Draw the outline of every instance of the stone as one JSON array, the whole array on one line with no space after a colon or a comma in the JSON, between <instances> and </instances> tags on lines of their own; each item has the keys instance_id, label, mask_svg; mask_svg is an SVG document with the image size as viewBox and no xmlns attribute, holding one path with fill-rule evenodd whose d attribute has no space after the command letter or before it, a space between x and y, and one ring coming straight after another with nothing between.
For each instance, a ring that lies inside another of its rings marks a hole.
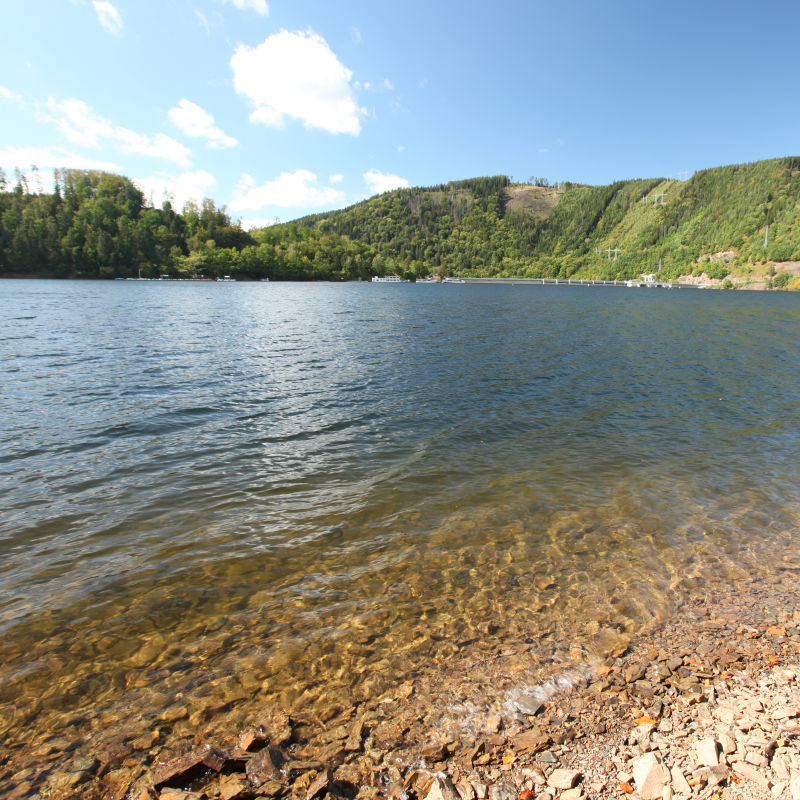
<instances>
[{"instance_id":1,"label":"stone","mask_svg":"<svg viewBox=\"0 0 800 800\"><path fill-rule=\"evenodd\" d=\"M270 744L274 746L282 746L289 743L293 737L293 731L289 715L282 711L277 709L272 711L267 721L263 720L261 726L267 730Z\"/></svg>"},{"instance_id":2,"label":"stone","mask_svg":"<svg viewBox=\"0 0 800 800\"><path fill-rule=\"evenodd\" d=\"M497 783L490 787L489 788L488 796L489 800L517 800L517 792L512 787L505 783Z\"/></svg>"},{"instance_id":3,"label":"stone","mask_svg":"<svg viewBox=\"0 0 800 800\"><path fill-rule=\"evenodd\" d=\"M221 800L235 800L243 796L246 790L249 792L249 783L240 776L232 773L227 775L221 775L219 781L219 791Z\"/></svg>"},{"instance_id":4,"label":"stone","mask_svg":"<svg viewBox=\"0 0 800 800\"><path fill-rule=\"evenodd\" d=\"M460 779L455 785L456 790L461 799L462 800L475 800L475 792L473 787L466 779Z\"/></svg>"},{"instance_id":5,"label":"stone","mask_svg":"<svg viewBox=\"0 0 800 800\"><path fill-rule=\"evenodd\" d=\"M580 771L563 768L556 768L550 775L547 780L547 785L556 789L569 789L573 788L581 776Z\"/></svg>"},{"instance_id":6,"label":"stone","mask_svg":"<svg viewBox=\"0 0 800 800\"><path fill-rule=\"evenodd\" d=\"M663 766L659 757L653 751L633 759L632 768L637 790L642 800L661 800L664 787L670 780L670 774Z\"/></svg>"},{"instance_id":7,"label":"stone","mask_svg":"<svg viewBox=\"0 0 800 800\"><path fill-rule=\"evenodd\" d=\"M129 789L133 780L132 770L123 768L118 770L110 771L102 777L101 782L104 792L104 796L109 800L123 800Z\"/></svg>"},{"instance_id":8,"label":"stone","mask_svg":"<svg viewBox=\"0 0 800 800\"><path fill-rule=\"evenodd\" d=\"M789 789L792 799L793 800L800 800L800 774L791 781L789 785Z\"/></svg>"},{"instance_id":9,"label":"stone","mask_svg":"<svg viewBox=\"0 0 800 800\"><path fill-rule=\"evenodd\" d=\"M783 781L789 781L790 775L788 764L786 758L780 755L776 755L772 760L772 764L771 765L773 770L779 779Z\"/></svg>"},{"instance_id":10,"label":"stone","mask_svg":"<svg viewBox=\"0 0 800 800\"><path fill-rule=\"evenodd\" d=\"M752 781L760 786L765 790L769 789L770 783L767 777L753 766L743 762L735 762L732 766L733 771L745 779Z\"/></svg>"},{"instance_id":11,"label":"stone","mask_svg":"<svg viewBox=\"0 0 800 800\"><path fill-rule=\"evenodd\" d=\"M733 738L726 734L720 734L719 740L721 747L723 753L727 755L731 754L736 752L736 744Z\"/></svg>"},{"instance_id":12,"label":"stone","mask_svg":"<svg viewBox=\"0 0 800 800\"><path fill-rule=\"evenodd\" d=\"M632 664L627 667L624 674L626 683L634 683L644 677L646 673L646 666L641 664Z\"/></svg>"},{"instance_id":13,"label":"stone","mask_svg":"<svg viewBox=\"0 0 800 800\"><path fill-rule=\"evenodd\" d=\"M520 776L526 781L531 781L536 786L544 786L546 783L546 778L542 770L537 767L528 767L520 769Z\"/></svg>"},{"instance_id":14,"label":"stone","mask_svg":"<svg viewBox=\"0 0 800 800\"><path fill-rule=\"evenodd\" d=\"M349 751L360 751L362 746L362 739L364 731L364 722L363 718L359 718L354 721L345 744L345 749Z\"/></svg>"},{"instance_id":15,"label":"stone","mask_svg":"<svg viewBox=\"0 0 800 800\"><path fill-rule=\"evenodd\" d=\"M153 785L157 788L177 779L184 780L192 774L203 769L202 763L205 756L205 750L194 750L184 755L163 763L158 763L155 769L153 779Z\"/></svg>"},{"instance_id":16,"label":"stone","mask_svg":"<svg viewBox=\"0 0 800 800\"><path fill-rule=\"evenodd\" d=\"M543 750L550 744L550 737L537 730L531 729L520 733L513 737L512 742L515 749L536 752Z\"/></svg>"},{"instance_id":17,"label":"stone","mask_svg":"<svg viewBox=\"0 0 800 800\"><path fill-rule=\"evenodd\" d=\"M263 745L266 741L266 737L262 735L260 731L252 728L240 733L237 740L237 747L243 751L247 751L254 746Z\"/></svg>"},{"instance_id":18,"label":"stone","mask_svg":"<svg viewBox=\"0 0 800 800\"><path fill-rule=\"evenodd\" d=\"M425 800L460 800L460 796L453 785L451 779L447 776L440 773L435 777L433 782L425 797Z\"/></svg>"},{"instance_id":19,"label":"stone","mask_svg":"<svg viewBox=\"0 0 800 800\"><path fill-rule=\"evenodd\" d=\"M204 796L196 793L169 787L167 787L162 789L159 795L159 800L200 800Z\"/></svg>"},{"instance_id":20,"label":"stone","mask_svg":"<svg viewBox=\"0 0 800 800\"><path fill-rule=\"evenodd\" d=\"M516 700L517 709L523 714L530 716L534 716L540 713L544 707L544 703L541 702L532 697L524 696Z\"/></svg>"},{"instance_id":21,"label":"stone","mask_svg":"<svg viewBox=\"0 0 800 800\"><path fill-rule=\"evenodd\" d=\"M442 761L446 759L448 755L448 749L446 744L440 742L426 745L420 751L423 758L427 763L434 763Z\"/></svg>"},{"instance_id":22,"label":"stone","mask_svg":"<svg viewBox=\"0 0 800 800\"><path fill-rule=\"evenodd\" d=\"M714 710L714 714L720 721L727 725L732 725L735 719L735 711L731 708L724 706L720 706Z\"/></svg>"},{"instance_id":23,"label":"stone","mask_svg":"<svg viewBox=\"0 0 800 800\"><path fill-rule=\"evenodd\" d=\"M256 788L268 782L273 781L280 782L284 779L280 768L283 762L283 756L277 748L268 747L259 752L247 762L246 770L247 776L251 784Z\"/></svg>"},{"instance_id":24,"label":"stone","mask_svg":"<svg viewBox=\"0 0 800 800\"><path fill-rule=\"evenodd\" d=\"M228 759L225 754L213 748L207 747L203 759L202 763L211 769L216 772L221 772L228 762Z\"/></svg>"},{"instance_id":25,"label":"stone","mask_svg":"<svg viewBox=\"0 0 800 800\"><path fill-rule=\"evenodd\" d=\"M695 748L697 755L698 761L701 765L711 767L719 765L718 750L718 743L713 737L702 740L696 743Z\"/></svg>"},{"instance_id":26,"label":"stone","mask_svg":"<svg viewBox=\"0 0 800 800\"><path fill-rule=\"evenodd\" d=\"M394 722L386 722L377 726L372 732L373 739L377 747L383 750L390 750L395 748L401 746L404 740L404 729L401 725Z\"/></svg>"},{"instance_id":27,"label":"stone","mask_svg":"<svg viewBox=\"0 0 800 800\"><path fill-rule=\"evenodd\" d=\"M727 781L729 776L729 769L723 765L718 765L716 766L710 766L706 773L708 787L716 786Z\"/></svg>"},{"instance_id":28,"label":"stone","mask_svg":"<svg viewBox=\"0 0 800 800\"><path fill-rule=\"evenodd\" d=\"M783 706L773 711L771 715L772 719L778 721L800 716L800 706Z\"/></svg>"},{"instance_id":29,"label":"stone","mask_svg":"<svg viewBox=\"0 0 800 800\"><path fill-rule=\"evenodd\" d=\"M750 752L746 754L745 759L746 762L754 766L761 767L767 767L767 760L763 754L758 752Z\"/></svg>"},{"instance_id":30,"label":"stone","mask_svg":"<svg viewBox=\"0 0 800 800\"><path fill-rule=\"evenodd\" d=\"M488 787L480 781L474 780L471 782L474 789L477 800L485 800L488 794Z\"/></svg>"},{"instance_id":31,"label":"stone","mask_svg":"<svg viewBox=\"0 0 800 800\"><path fill-rule=\"evenodd\" d=\"M562 792L559 796L560 800L579 800L583 795L583 791L581 787L576 787Z\"/></svg>"},{"instance_id":32,"label":"stone","mask_svg":"<svg viewBox=\"0 0 800 800\"><path fill-rule=\"evenodd\" d=\"M266 797L270 798L279 797L284 791L284 786L281 782L273 781L269 781L258 788L259 798Z\"/></svg>"},{"instance_id":33,"label":"stone","mask_svg":"<svg viewBox=\"0 0 800 800\"><path fill-rule=\"evenodd\" d=\"M325 793L330 785L332 780L333 774L330 769L324 769L314 780L309 787L305 796L305 800L311 800Z\"/></svg>"}]
</instances>

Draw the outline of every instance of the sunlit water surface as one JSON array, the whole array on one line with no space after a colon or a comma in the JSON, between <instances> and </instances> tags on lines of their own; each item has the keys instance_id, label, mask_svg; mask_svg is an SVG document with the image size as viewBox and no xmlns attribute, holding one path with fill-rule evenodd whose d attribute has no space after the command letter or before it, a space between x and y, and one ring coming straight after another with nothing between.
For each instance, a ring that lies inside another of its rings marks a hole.
<instances>
[{"instance_id":1,"label":"sunlit water surface","mask_svg":"<svg viewBox=\"0 0 800 800\"><path fill-rule=\"evenodd\" d=\"M266 284L0 281L0 504L0 732L12 750L59 732L78 737L122 724L143 731L177 698L195 715L175 723L188 731L257 698L324 715L328 706L356 701L488 641L549 643L552 659L603 654L623 637L667 616L687 593L782 563L797 551L800 489L800 296L787 294L478 285Z\"/></svg>"}]
</instances>

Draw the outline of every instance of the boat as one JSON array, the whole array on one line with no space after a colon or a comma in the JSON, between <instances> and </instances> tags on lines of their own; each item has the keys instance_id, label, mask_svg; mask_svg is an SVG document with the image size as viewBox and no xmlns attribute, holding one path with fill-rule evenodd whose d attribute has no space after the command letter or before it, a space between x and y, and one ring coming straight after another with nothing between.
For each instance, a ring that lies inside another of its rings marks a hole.
<instances>
[{"instance_id":1,"label":"boat","mask_svg":"<svg viewBox=\"0 0 800 800\"><path fill-rule=\"evenodd\" d=\"M371 282L390 282L394 283L398 282L402 282L401 277L396 275L390 275L386 276L376 276L372 277Z\"/></svg>"},{"instance_id":2,"label":"boat","mask_svg":"<svg viewBox=\"0 0 800 800\"><path fill-rule=\"evenodd\" d=\"M457 278L446 277L442 279L442 283L464 284L465 282L463 279Z\"/></svg>"},{"instance_id":3,"label":"boat","mask_svg":"<svg viewBox=\"0 0 800 800\"><path fill-rule=\"evenodd\" d=\"M229 276L230 275L224 275L226 276L218 277L216 280L219 282L234 282L237 280L236 279Z\"/></svg>"}]
</instances>

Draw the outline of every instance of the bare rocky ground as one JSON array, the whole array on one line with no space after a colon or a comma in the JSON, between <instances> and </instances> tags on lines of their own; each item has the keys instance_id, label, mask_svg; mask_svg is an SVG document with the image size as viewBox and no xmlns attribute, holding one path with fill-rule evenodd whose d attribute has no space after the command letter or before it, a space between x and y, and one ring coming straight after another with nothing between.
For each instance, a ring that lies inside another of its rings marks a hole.
<instances>
[{"instance_id":1,"label":"bare rocky ground","mask_svg":"<svg viewBox=\"0 0 800 800\"><path fill-rule=\"evenodd\" d=\"M275 709L254 711L252 725L215 742L198 738L183 753L162 746L148 751L103 751L38 785L33 771L19 775L2 795L6 798L106 798L110 800L301 800L386 797L401 800L589 800L600 798L731 800L800 800L800 582L792 571L769 580L754 579L745 587L724 589L685 606L668 622L593 664L569 670L536 690L514 695L513 707L499 714L490 698L467 724L452 725L452 717L435 705L448 696L448 682L457 682L466 664L440 665L439 678L413 677L388 694L357 707L338 709L330 719L304 718Z\"/></svg>"},{"instance_id":2,"label":"bare rocky ground","mask_svg":"<svg viewBox=\"0 0 800 800\"><path fill-rule=\"evenodd\" d=\"M798 283L797 279L800 275L800 262L794 261L777 262L773 261L766 261L761 264L748 265L734 270L727 278L736 289L763 290L768 288L768 281L775 276L786 272L790 277L790 281L786 288L798 290ZM705 288L722 286L725 279L710 278L706 272L699 275L686 274L677 278L677 282L696 285ZM723 251L706 257L709 262L729 262L735 255L735 251ZM703 261L702 256L697 262Z\"/></svg>"}]
</instances>

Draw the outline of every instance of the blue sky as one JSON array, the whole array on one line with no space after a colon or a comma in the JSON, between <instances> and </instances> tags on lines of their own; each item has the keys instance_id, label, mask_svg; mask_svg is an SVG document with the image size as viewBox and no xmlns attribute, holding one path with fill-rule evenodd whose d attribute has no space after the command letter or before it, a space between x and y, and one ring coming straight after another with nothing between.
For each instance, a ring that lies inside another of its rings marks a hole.
<instances>
[{"instance_id":1,"label":"blue sky","mask_svg":"<svg viewBox=\"0 0 800 800\"><path fill-rule=\"evenodd\" d=\"M33 0L4 4L0 78L0 165L12 183L18 166L35 185L34 164L49 191L53 167L103 168L132 177L159 206L167 190L179 208L187 198L211 197L248 227L340 207L397 186L427 185L481 175L506 174L519 181L535 176L590 183L637 177L677 177L709 166L800 154L800 57L797 44L800 4L793 2L684 2L496 1L406 0Z\"/></svg>"}]
</instances>

